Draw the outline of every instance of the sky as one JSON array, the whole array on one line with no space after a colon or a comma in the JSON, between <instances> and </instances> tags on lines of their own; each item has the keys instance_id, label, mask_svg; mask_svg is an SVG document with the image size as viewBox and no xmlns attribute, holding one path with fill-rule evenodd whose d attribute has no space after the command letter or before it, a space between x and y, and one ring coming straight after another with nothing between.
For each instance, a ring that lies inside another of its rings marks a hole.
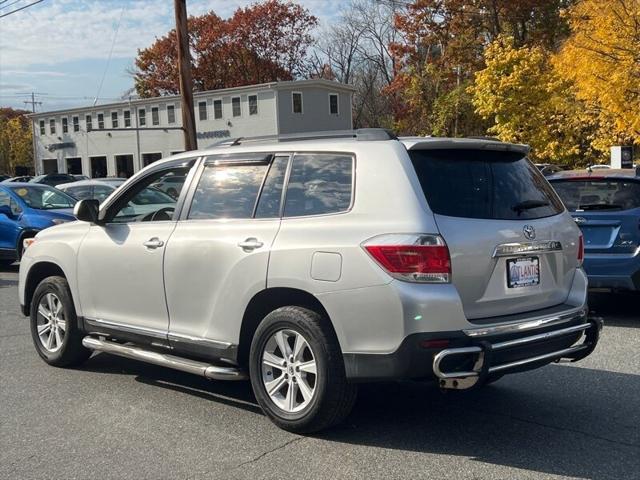
<instances>
[{"instance_id":1,"label":"sky","mask_svg":"<svg viewBox=\"0 0 640 480\"><path fill-rule=\"evenodd\" d=\"M127 71L133 69L136 50L148 47L158 37L165 35L175 25L173 0L44 0L40 3L0 19L0 105L31 110L32 105L22 103L31 99L31 92L36 92L36 100L43 104L36 106L36 111L48 111L92 104L99 94L98 104L116 101L133 88L133 79ZM224 18L230 17L237 8L248 6L256 1L228 0L187 0L188 15L197 15L212 11ZM347 0L296 0L319 19L320 26L316 33L338 15ZM0 16L32 2L36 0L0 0ZM107 61L113 46L112 59Z\"/></svg>"}]
</instances>

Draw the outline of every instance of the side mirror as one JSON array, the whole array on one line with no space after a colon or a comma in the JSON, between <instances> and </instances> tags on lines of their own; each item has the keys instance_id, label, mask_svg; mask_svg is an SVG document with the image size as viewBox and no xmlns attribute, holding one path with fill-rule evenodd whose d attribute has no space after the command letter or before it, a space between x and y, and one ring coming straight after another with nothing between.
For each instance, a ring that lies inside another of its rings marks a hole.
<instances>
[{"instance_id":1,"label":"side mirror","mask_svg":"<svg viewBox=\"0 0 640 480\"><path fill-rule=\"evenodd\" d=\"M12 219L14 218L13 214L9 205L3 205L1 206L0 207L0 215L5 215L7 218Z\"/></svg>"},{"instance_id":2,"label":"side mirror","mask_svg":"<svg viewBox=\"0 0 640 480\"><path fill-rule=\"evenodd\" d=\"M78 220L93 223L98 223L98 216L99 204L98 200L94 199L85 199L77 202L74 208L74 214Z\"/></svg>"}]
</instances>

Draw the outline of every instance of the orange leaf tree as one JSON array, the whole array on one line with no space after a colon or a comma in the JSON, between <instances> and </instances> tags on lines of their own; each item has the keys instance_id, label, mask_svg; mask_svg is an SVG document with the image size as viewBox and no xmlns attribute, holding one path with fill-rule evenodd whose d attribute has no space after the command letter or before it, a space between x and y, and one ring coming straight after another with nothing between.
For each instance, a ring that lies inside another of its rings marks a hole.
<instances>
[{"instance_id":1,"label":"orange leaf tree","mask_svg":"<svg viewBox=\"0 0 640 480\"><path fill-rule=\"evenodd\" d=\"M206 90L232 87L265 82L293 79L303 73L306 53L312 41L310 32L317 24L317 19L304 8L291 2L276 0L267 1L236 10L230 19L222 19L213 12L188 19L189 38L192 60L192 71L195 90ZM172 29L168 34L158 39L148 48L139 50L135 62L136 69L134 76L136 92L143 97L179 93L177 58L176 31Z\"/></svg>"}]
</instances>

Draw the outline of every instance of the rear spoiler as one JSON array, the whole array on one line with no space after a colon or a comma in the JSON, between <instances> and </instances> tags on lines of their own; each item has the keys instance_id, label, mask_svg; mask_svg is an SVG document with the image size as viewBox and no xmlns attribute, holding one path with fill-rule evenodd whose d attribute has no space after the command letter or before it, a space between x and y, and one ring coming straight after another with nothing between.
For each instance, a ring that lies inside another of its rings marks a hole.
<instances>
[{"instance_id":1,"label":"rear spoiler","mask_svg":"<svg viewBox=\"0 0 640 480\"><path fill-rule=\"evenodd\" d=\"M514 144L490 140L467 138L449 138L445 139L431 138L423 141L419 141L407 147L407 150L445 149L475 149L501 151L519 152L523 155L528 155L531 146L523 144Z\"/></svg>"}]
</instances>

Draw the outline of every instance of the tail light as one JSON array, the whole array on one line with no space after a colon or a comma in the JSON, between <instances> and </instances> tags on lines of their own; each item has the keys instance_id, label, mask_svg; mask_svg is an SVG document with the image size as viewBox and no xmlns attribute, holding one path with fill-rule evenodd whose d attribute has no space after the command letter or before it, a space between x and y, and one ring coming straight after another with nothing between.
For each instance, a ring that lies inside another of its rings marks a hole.
<instances>
[{"instance_id":1,"label":"tail light","mask_svg":"<svg viewBox=\"0 0 640 480\"><path fill-rule=\"evenodd\" d=\"M578 247L577 260L578 266L582 266L584 259L584 242L583 235L582 232L579 236Z\"/></svg>"},{"instance_id":2,"label":"tail light","mask_svg":"<svg viewBox=\"0 0 640 480\"><path fill-rule=\"evenodd\" d=\"M421 283L449 283L451 279L451 262L448 247L440 235L417 235L391 234L374 237L362 245L365 250L379 265L393 277L405 281Z\"/></svg>"}]
</instances>

